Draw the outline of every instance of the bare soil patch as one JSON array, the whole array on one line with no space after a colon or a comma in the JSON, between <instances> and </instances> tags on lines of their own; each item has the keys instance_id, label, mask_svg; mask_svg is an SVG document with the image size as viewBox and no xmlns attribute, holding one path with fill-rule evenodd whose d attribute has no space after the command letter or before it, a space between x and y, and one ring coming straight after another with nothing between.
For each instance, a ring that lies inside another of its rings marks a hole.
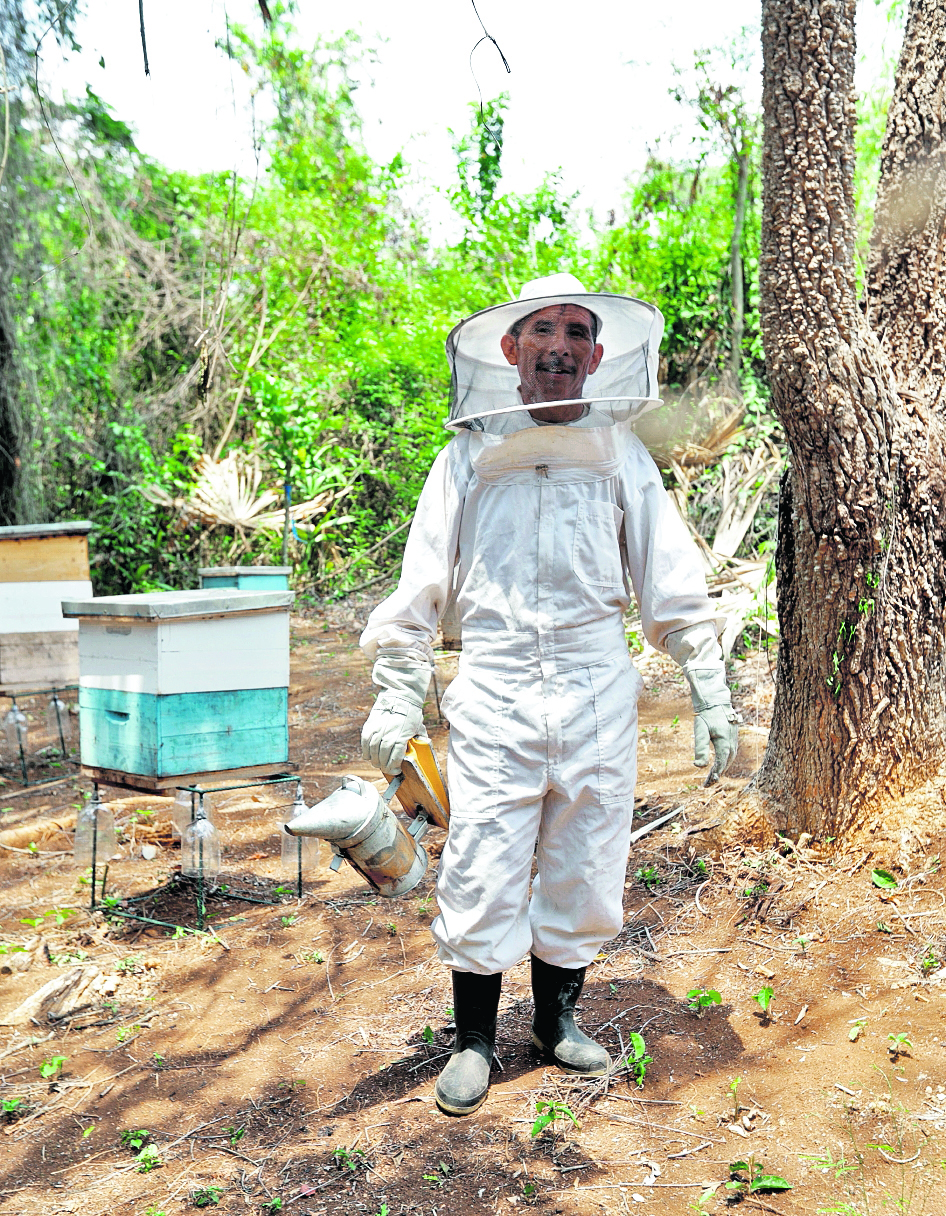
<instances>
[{"instance_id":1,"label":"bare soil patch","mask_svg":"<svg viewBox=\"0 0 946 1216\"><path fill-rule=\"evenodd\" d=\"M69 837L52 829L35 845L0 850L0 966L13 965L13 946L34 943L30 969L0 975L0 1021L43 984L71 967L99 969L102 992L64 1019L0 1027L0 1214L169 1215L206 1208L222 1213L291 1211L293 1216L542 1213L742 1211L792 1214L946 1212L946 890L933 837L925 854L884 859L899 883L893 892L874 886L870 853L837 854L831 842L784 842L703 857L697 825L736 795L761 759L772 703L768 656L757 652L735 668L746 728L735 775L708 792L692 765L689 697L671 662L646 659L635 827L685 802L684 813L637 844L628 865L625 928L590 970L581 1008L583 1025L621 1059L639 1032L651 1057L641 1088L626 1069L607 1082L575 1082L550 1068L528 1047L531 1001L525 964L505 978L493 1090L483 1110L465 1120L447 1119L434 1107L431 1088L452 1041L449 976L435 959L431 937L433 873L407 898L383 901L348 868L332 874L326 845L300 899L284 892L276 825L286 794L233 794L216 808L225 846L223 883L279 904L212 899L213 935L184 934L86 913L89 890L68 852ZM358 738L371 701L370 672L356 645L363 608L346 606L292 621L291 748L310 802L327 795L346 770L376 777L360 760ZM180 858L167 826L170 801L112 793L126 833L119 860L110 863L107 893L115 898L155 891L173 875ZM70 816L88 784L77 778L15 797L20 785L6 769L0 831ZM746 1195L725 1186L737 1159L789 1180L793 1190ZM160 918L194 924L189 892L176 883L160 904ZM537 1102L559 1102L573 1112L532 1137ZM448 739L431 700L427 724L442 756ZM720 1002L691 1013L688 991L719 992ZM438 660L440 693L456 671L455 655ZM767 1015L753 998L765 987L773 990ZM425 842L435 860L443 838L433 830ZM158 844L154 861L142 859L141 843ZM138 1147L122 1143L122 1132L138 1133ZM60 1056L63 1069L41 1072Z\"/></svg>"}]
</instances>

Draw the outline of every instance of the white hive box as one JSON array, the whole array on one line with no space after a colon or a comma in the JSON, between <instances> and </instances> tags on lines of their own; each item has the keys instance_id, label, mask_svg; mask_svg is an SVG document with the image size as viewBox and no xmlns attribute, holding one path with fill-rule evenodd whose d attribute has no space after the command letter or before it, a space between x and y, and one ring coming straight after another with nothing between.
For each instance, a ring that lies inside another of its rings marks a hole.
<instances>
[{"instance_id":1,"label":"white hive box","mask_svg":"<svg viewBox=\"0 0 946 1216\"><path fill-rule=\"evenodd\" d=\"M77 621L64 619L60 603L67 598L92 598L92 585L89 577L88 534L92 526L90 520L50 524L0 527L0 690L11 692L76 684L79 676Z\"/></svg>"},{"instance_id":2,"label":"white hive box","mask_svg":"<svg viewBox=\"0 0 946 1216\"><path fill-rule=\"evenodd\" d=\"M277 771L288 762L289 609L294 595L286 591L201 590L105 597L62 605L64 615L79 620L81 762L86 773L100 779L121 778L140 788L164 788L221 772Z\"/></svg>"}]
</instances>

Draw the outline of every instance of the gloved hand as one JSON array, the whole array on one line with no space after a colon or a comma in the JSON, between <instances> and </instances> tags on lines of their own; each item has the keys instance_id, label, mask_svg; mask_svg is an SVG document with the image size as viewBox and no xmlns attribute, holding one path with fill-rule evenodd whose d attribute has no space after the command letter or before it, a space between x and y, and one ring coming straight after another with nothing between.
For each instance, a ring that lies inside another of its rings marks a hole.
<instances>
[{"instance_id":1,"label":"gloved hand","mask_svg":"<svg viewBox=\"0 0 946 1216\"><path fill-rule=\"evenodd\" d=\"M716 757L704 785L715 784L737 753L738 747L738 716L733 708L715 627L712 623L702 623L671 633L666 640L668 652L681 666L690 686L691 698L696 715L694 722L694 764L704 768L709 762L709 748L711 743Z\"/></svg>"},{"instance_id":2,"label":"gloved hand","mask_svg":"<svg viewBox=\"0 0 946 1216\"><path fill-rule=\"evenodd\" d=\"M691 696L696 714L694 721L694 765L704 768L709 762L709 746L713 745L715 760L704 785L713 785L735 757L738 749L738 716L732 706L730 693L725 681L725 675L713 669L695 669L685 673L690 684Z\"/></svg>"},{"instance_id":3,"label":"gloved hand","mask_svg":"<svg viewBox=\"0 0 946 1216\"><path fill-rule=\"evenodd\" d=\"M372 680L382 688L362 730L362 756L386 774L396 774L400 769L408 740L423 732L423 707L430 680L431 665L411 651L389 649L379 654L372 671Z\"/></svg>"}]
</instances>

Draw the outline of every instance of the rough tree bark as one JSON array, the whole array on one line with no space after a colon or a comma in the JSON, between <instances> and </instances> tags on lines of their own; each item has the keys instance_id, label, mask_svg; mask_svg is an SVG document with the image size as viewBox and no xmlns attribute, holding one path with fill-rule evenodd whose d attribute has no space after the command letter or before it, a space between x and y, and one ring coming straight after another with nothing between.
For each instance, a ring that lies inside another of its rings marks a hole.
<instances>
[{"instance_id":1,"label":"rough tree bark","mask_svg":"<svg viewBox=\"0 0 946 1216\"><path fill-rule=\"evenodd\" d=\"M946 9L940 0L913 0L909 9L894 93L888 115L872 241L868 285L869 317L896 372L900 388L918 395L941 416L946 410L946 192Z\"/></svg>"},{"instance_id":2,"label":"rough tree bark","mask_svg":"<svg viewBox=\"0 0 946 1216\"><path fill-rule=\"evenodd\" d=\"M748 200L749 166L750 150L744 126L738 129L732 143L734 160L737 172L737 181L733 230L730 246L730 262L729 266L731 289L732 323L730 361L730 371L738 378L741 366L745 319L744 278L744 263L742 250L743 232Z\"/></svg>"},{"instance_id":3,"label":"rough tree bark","mask_svg":"<svg viewBox=\"0 0 946 1216\"><path fill-rule=\"evenodd\" d=\"M857 302L854 269L854 0L763 0L764 116L761 294L763 334L774 405L784 427L791 459L782 483L777 557L781 638L773 722L768 749L755 785L780 826L824 838L882 827L884 804L927 780L940 765L946 728L946 689L944 685L943 444L939 422L911 396L899 394L894 370ZM897 304L920 325L931 304L917 300L908 274L899 276ZM921 0L912 10L935 10L937 0ZM931 276L928 289L942 305L940 290Z\"/></svg>"}]
</instances>

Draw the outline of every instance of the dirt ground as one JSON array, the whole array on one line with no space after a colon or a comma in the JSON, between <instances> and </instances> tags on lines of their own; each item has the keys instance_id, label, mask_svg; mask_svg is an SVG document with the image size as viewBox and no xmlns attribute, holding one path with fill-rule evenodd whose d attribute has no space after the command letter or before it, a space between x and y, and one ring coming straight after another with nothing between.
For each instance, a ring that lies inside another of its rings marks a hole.
<instances>
[{"instance_id":1,"label":"dirt ground","mask_svg":"<svg viewBox=\"0 0 946 1216\"><path fill-rule=\"evenodd\" d=\"M612 1078L580 1082L556 1073L529 1048L530 992L525 963L505 976L491 1096L479 1113L461 1121L437 1113L431 1090L452 1042L450 979L432 950L433 872L407 898L382 900L348 866L333 874L326 845L297 900L280 865L277 825L286 795L246 790L218 798L213 809L224 842L223 895L209 900L213 933L198 934L88 913L89 875L74 864L66 825L90 786L78 777L23 793L7 752L0 806L0 971L0 1164L0 1213L167 1216L203 1207L225 1213L292 1211L292 1216L474 1216L534 1209L545 1214L719 1211L870 1214L946 1212L946 889L935 842L923 862L895 872L896 890L874 885L875 857L832 852L832 842L772 842L775 847L704 857L694 825L732 798L759 764L769 721L772 686L769 655L759 651L733 667L746 726L735 774L707 792L691 762L691 712L682 681L668 660L646 658L635 827L684 803L683 814L636 844L627 868L625 928L589 970L580 1018L619 1063ZM292 620L291 753L310 803L328 794L348 770L376 779L360 760L358 737L371 700L368 666L356 646L363 604ZM194 926L193 900L179 881L162 893L181 857L168 829L170 801L109 790L124 839L107 873L107 899L159 892L140 904L152 917ZM10 1013L41 986L72 971L92 995L71 1012L9 1025ZM784 1178L793 1189L746 1191L747 1171ZM441 756L448 736L431 699L427 722ZM560 1116L541 1131L532 1129L540 1103L556 1103ZM642 1084L635 1083L633 1034L647 1044ZM440 694L457 668L454 655L437 660ZM688 991L705 990L706 1008L691 1012ZM435 829L424 842L435 860L443 839ZM240 892L277 901L272 906L238 899ZM37 734L43 707L27 704Z\"/></svg>"}]
</instances>

